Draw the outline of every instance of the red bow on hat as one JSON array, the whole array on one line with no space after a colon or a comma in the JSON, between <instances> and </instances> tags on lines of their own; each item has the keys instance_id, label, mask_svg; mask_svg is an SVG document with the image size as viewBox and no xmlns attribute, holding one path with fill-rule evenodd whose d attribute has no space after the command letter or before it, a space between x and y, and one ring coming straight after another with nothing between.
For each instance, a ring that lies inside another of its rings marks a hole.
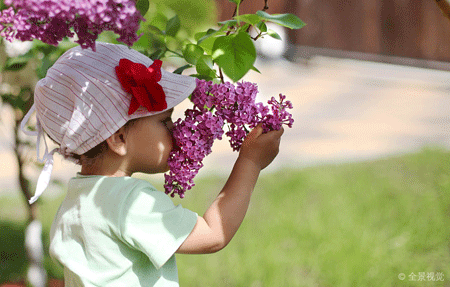
<instances>
[{"instance_id":1,"label":"red bow on hat","mask_svg":"<svg viewBox=\"0 0 450 287\"><path fill-rule=\"evenodd\" d=\"M161 71L162 61L156 59L151 66L147 68L142 64L133 62L127 59L121 59L118 66L115 67L116 73L122 86L125 91L133 95L129 108L128 115L133 114L140 106L144 106L149 112L156 111L161 111L167 108L167 104L165 98L165 94L161 85L158 83L161 79Z\"/></svg>"}]
</instances>

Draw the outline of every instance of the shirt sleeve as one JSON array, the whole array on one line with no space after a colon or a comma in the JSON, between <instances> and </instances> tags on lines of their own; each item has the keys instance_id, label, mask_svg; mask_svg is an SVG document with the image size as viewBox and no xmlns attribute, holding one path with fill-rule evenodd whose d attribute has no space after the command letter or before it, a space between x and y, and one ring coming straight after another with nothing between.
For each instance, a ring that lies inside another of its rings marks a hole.
<instances>
[{"instance_id":1,"label":"shirt sleeve","mask_svg":"<svg viewBox=\"0 0 450 287\"><path fill-rule=\"evenodd\" d=\"M175 206L169 197L164 193L155 189L151 186L133 188L122 204L119 222L120 230L122 238L126 243L134 248L139 250L146 254L157 269L161 268L185 240L191 232L196 224L198 215L191 211L182 207L181 205Z\"/></svg>"}]
</instances>

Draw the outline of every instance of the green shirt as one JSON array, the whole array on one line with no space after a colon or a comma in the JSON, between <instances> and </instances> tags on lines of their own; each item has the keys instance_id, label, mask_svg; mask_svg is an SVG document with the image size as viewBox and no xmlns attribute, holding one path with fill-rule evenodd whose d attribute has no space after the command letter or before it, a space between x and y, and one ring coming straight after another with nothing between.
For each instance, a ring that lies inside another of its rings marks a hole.
<instances>
[{"instance_id":1,"label":"green shirt","mask_svg":"<svg viewBox=\"0 0 450 287\"><path fill-rule=\"evenodd\" d=\"M51 228L50 242L50 255L64 266L65 286L178 286L178 274L174 254L193 229L197 221L197 214L179 206L175 206L167 195L157 190L146 181L129 177L79 176L70 180L68 192L57 213Z\"/></svg>"}]
</instances>

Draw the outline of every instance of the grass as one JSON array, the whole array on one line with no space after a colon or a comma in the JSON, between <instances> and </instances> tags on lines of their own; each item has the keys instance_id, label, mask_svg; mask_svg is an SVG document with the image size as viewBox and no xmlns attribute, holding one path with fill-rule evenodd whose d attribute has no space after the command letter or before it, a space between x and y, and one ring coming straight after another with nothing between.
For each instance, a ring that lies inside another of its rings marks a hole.
<instances>
[{"instance_id":1,"label":"grass","mask_svg":"<svg viewBox=\"0 0 450 287\"><path fill-rule=\"evenodd\" d=\"M245 220L232 242L222 251L209 255L177 255L181 286L450 286L450 244L450 152L446 150L428 149L418 153L369 162L319 166L297 170L284 170L271 174L263 174L259 181ZM202 215L226 179L212 177L201 179L184 200L174 200ZM24 257L19 244L15 247L4 247L5 233L13 233L18 244L24 238L19 234L23 229L22 223L11 218L2 225L0 248L2 256L12 249L17 253L12 262L22 261L15 270L24 270ZM47 234L53 216L60 199L42 201L41 214ZM425 282L410 281L409 274L419 275L419 271L431 276L431 272L442 272L444 281L430 281L425 276ZM1 204L0 214L7 214L10 205ZM407 277L403 280L397 279L401 272ZM53 276L61 276L60 270L55 270ZM3 226L10 226L4 233Z\"/></svg>"}]
</instances>

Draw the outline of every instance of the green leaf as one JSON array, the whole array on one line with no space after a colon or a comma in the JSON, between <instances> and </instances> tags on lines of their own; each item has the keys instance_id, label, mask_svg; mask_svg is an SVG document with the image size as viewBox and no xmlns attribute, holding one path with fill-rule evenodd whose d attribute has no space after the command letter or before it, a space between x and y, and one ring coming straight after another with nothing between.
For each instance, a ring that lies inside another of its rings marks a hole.
<instances>
[{"instance_id":1,"label":"green leaf","mask_svg":"<svg viewBox=\"0 0 450 287\"><path fill-rule=\"evenodd\" d=\"M41 60L41 64L36 68L36 73L39 79L40 78L44 78L46 75L49 68L56 62L51 60L51 56L47 55Z\"/></svg>"},{"instance_id":2,"label":"green leaf","mask_svg":"<svg viewBox=\"0 0 450 287\"><path fill-rule=\"evenodd\" d=\"M214 43L217 38L218 37L211 37L207 38L198 44L200 46L204 49L205 53L210 54L212 53L212 48L213 50Z\"/></svg>"},{"instance_id":3,"label":"green leaf","mask_svg":"<svg viewBox=\"0 0 450 287\"><path fill-rule=\"evenodd\" d=\"M189 76L194 77L201 80L209 81L213 81L215 78L213 77L200 74L194 74ZM188 98L191 99L191 97Z\"/></svg>"},{"instance_id":4,"label":"green leaf","mask_svg":"<svg viewBox=\"0 0 450 287\"><path fill-rule=\"evenodd\" d=\"M262 73L254 66L250 69L260 74Z\"/></svg>"},{"instance_id":5,"label":"green leaf","mask_svg":"<svg viewBox=\"0 0 450 287\"><path fill-rule=\"evenodd\" d=\"M273 30L269 29L267 32L268 35L273 38L280 40L282 40L281 36Z\"/></svg>"},{"instance_id":6,"label":"green leaf","mask_svg":"<svg viewBox=\"0 0 450 287\"><path fill-rule=\"evenodd\" d=\"M9 58L7 59L3 68L3 71L17 71L21 70L26 67L27 64L30 59L30 57L28 56L18 56L20 57Z\"/></svg>"},{"instance_id":7,"label":"green leaf","mask_svg":"<svg viewBox=\"0 0 450 287\"><path fill-rule=\"evenodd\" d=\"M257 24L261 21L261 17L255 14L243 14L245 15L240 15L233 18L239 21L249 23L247 24L255 25Z\"/></svg>"},{"instance_id":8,"label":"green leaf","mask_svg":"<svg viewBox=\"0 0 450 287\"><path fill-rule=\"evenodd\" d=\"M228 20L226 21L218 22L219 25L223 25L222 28L225 27L236 26L237 24L237 20Z\"/></svg>"},{"instance_id":9,"label":"green leaf","mask_svg":"<svg viewBox=\"0 0 450 287\"><path fill-rule=\"evenodd\" d=\"M222 35L225 35L225 31L227 28L227 26L222 26L219 30L209 29L205 32L197 33L195 37L197 41L197 44L203 48L206 53L211 54L212 52L213 46L216 39L218 37Z\"/></svg>"},{"instance_id":10,"label":"green leaf","mask_svg":"<svg viewBox=\"0 0 450 287\"><path fill-rule=\"evenodd\" d=\"M158 49L148 57L152 59L153 60L160 59L164 56L167 51L168 50L164 47L163 47L159 49Z\"/></svg>"},{"instance_id":11,"label":"green leaf","mask_svg":"<svg viewBox=\"0 0 450 287\"><path fill-rule=\"evenodd\" d=\"M180 20L178 16L176 15L170 19L167 23L166 28L166 35L168 35L174 37L175 37L179 30L181 26Z\"/></svg>"},{"instance_id":12,"label":"green leaf","mask_svg":"<svg viewBox=\"0 0 450 287\"><path fill-rule=\"evenodd\" d=\"M213 78L217 75L214 69L214 65L212 57L209 55L202 55L198 61L197 60L196 70L199 75L201 75L205 76L209 78Z\"/></svg>"},{"instance_id":13,"label":"green leaf","mask_svg":"<svg viewBox=\"0 0 450 287\"><path fill-rule=\"evenodd\" d=\"M238 32L246 32L246 34L250 26L250 24L246 23L245 24L241 26L238 30Z\"/></svg>"},{"instance_id":14,"label":"green leaf","mask_svg":"<svg viewBox=\"0 0 450 287\"><path fill-rule=\"evenodd\" d=\"M239 33L227 36L218 37L214 44L212 57L227 76L235 82L239 80L252 68L256 58L256 50L253 42L247 32L240 32Z\"/></svg>"},{"instance_id":15,"label":"green leaf","mask_svg":"<svg viewBox=\"0 0 450 287\"><path fill-rule=\"evenodd\" d=\"M219 37L217 36L225 35L225 32L228 28L228 24L224 24L219 30L210 29L206 32L201 33L202 36L197 40L197 44L201 45L205 50L211 51L212 49L212 45L215 41L214 37ZM208 42L209 43L204 43L204 42Z\"/></svg>"},{"instance_id":16,"label":"green leaf","mask_svg":"<svg viewBox=\"0 0 450 287\"><path fill-rule=\"evenodd\" d=\"M262 22L259 22L256 26L260 31L264 33L265 32L267 32L267 27L264 21L260 21Z\"/></svg>"},{"instance_id":17,"label":"green leaf","mask_svg":"<svg viewBox=\"0 0 450 287\"><path fill-rule=\"evenodd\" d=\"M241 3L240 2L243 0L229 0L229 2L237 4L237 5Z\"/></svg>"},{"instance_id":18,"label":"green leaf","mask_svg":"<svg viewBox=\"0 0 450 287\"><path fill-rule=\"evenodd\" d=\"M140 13L142 16L146 16L145 15L149 9L149 1L147 0L137 0L136 7L136 8Z\"/></svg>"},{"instance_id":19,"label":"green leaf","mask_svg":"<svg viewBox=\"0 0 450 287\"><path fill-rule=\"evenodd\" d=\"M2 102L8 104L12 107L14 107L16 106L16 102L17 96L11 95L13 94L1 94Z\"/></svg>"},{"instance_id":20,"label":"green leaf","mask_svg":"<svg viewBox=\"0 0 450 287\"><path fill-rule=\"evenodd\" d=\"M261 17L269 21L280 25L291 29L299 29L305 26L306 24L296 16L292 14L274 14L272 15L267 13L263 11L258 11L256 14Z\"/></svg>"},{"instance_id":21,"label":"green leaf","mask_svg":"<svg viewBox=\"0 0 450 287\"><path fill-rule=\"evenodd\" d=\"M151 42L148 36L147 37L147 33L143 33L139 39L140 40L136 41L133 45L133 48L139 50L143 50L148 47Z\"/></svg>"},{"instance_id":22,"label":"green leaf","mask_svg":"<svg viewBox=\"0 0 450 287\"><path fill-rule=\"evenodd\" d=\"M181 67L180 67L173 72L175 74L179 74L181 75L183 71L187 69L192 67L193 66L188 64L186 65L185 65Z\"/></svg>"},{"instance_id":23,"label":"green leaf","mask_svg":"<svg viewBox=\"0 0 450 287\"><path fill-rule=\"evenodd\" d=\"M194 35L194 40L198 42L199 40L207 34L207 31L202 31L204 32L199 32ZM213 30L215 29L211 29L209 30Z\"/></svg>"},{"instance_id":24,"label":"green leaf","mask_svg":"<svg viewBox=\"0 0 450 287\"><path fill-rule=\"evenodd\" d=\"M199 38L197 39L195 40L197 40L197 44L199 44L203 41L212 36L216 33L218 32L218 30L210 29L208 29L208 31L200 33L197 34L199 34L201 34ZM196 33L196 37L197 35Z\"/></svg>"},{"instance_id":25,"label":"green leaf","mask_svg":"<svg viewBox=\"0 0 450 287\"><path fill-rule=\"evenodd\" d=\"M167 16L160 12L157 12L156 14L149 19L148 23L146 22L145 22L144 26L151 25L157 27L158 29L162 31L162 30L166 29L167 23L169 20L167 17Z\"/></svg>"},{"instance_id":26,"label":"green leaf","mask_svg":"<svg viewBox=\"0 0 450 287\"><path fill-rule=\"evenodd\" d=\"M188 44L183 51L183 55L186 61L191 64L196 65L198 60L204 53L204 52L203 48L197 45L193 44Z\"/></svg>"},{"instance_id":27,"label":"green leaf","mask_svg":"<svg viewBox=\"0 0 450 287\"><path fill-rule=\"evenodd\" d=\"M152 25L147 25L148 30L152 33L154 34L163 35L165 34L157 27Z\"/></svg>"}]
</instances>

